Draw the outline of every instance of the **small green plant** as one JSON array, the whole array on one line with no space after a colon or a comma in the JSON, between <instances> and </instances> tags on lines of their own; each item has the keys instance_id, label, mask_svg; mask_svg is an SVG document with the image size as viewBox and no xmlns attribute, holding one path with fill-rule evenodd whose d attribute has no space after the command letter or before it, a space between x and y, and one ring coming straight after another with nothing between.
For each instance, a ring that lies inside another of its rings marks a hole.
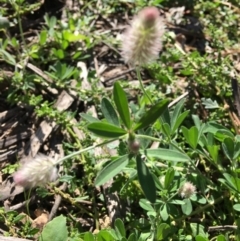
<instances>
[{"instance_id":1,"label":"small green plant","mask_svg":"<svg viewBox=\"0 0 240 241\"><path fill-rule=\"evenodd\" d=\"M16 117L1 125L1 132L11 125L9 133L1 133L1 144L5 153L4 144L9 135L18 135L19 129L15 130L12 121L16 120L21 127L29 124L28 129L35 130L43 119L56 124L51 136L39 151L50 153L47 147L49 139L62 134L65 157L55 160L46 155L38 155L30 162L21 166L15 174L18 164L6 163L1 171L3 179L12 174L16 184L21 185L26 189L41 185L36 191L37 205L43 205L49 212L56 194L62 200L58 210L59 215L40 230L32 227L30 222L21 223L25 216L17 211L0 209L0 217L4 236L15 236L42 241L54 240L65 241L119 240L124 241L187 240L206 241L210 240L225 241L239 240L240 185L239 172L240 142L238 122L233 103L231 80L236 77L239 66L237 57L239 41L238 20L239 4L235 1L194 1L174 2L165 0L145 1L80 1L78 10L63 8L65 16L61 18L53 10L43 13L49 7L46 1L35 2L18 0L2 0L0 12L0 56L1 66L0 77L2 109L18 106L27 113L23 123ZM99 221L107 212L104 197L106 192L118 194L127 212L109 226L100 227ZM123 60L136 69L136 75L130 72L130 81L125 74L112 84L103 78L110 67L117 72L122 70L123 63L118 54L119 34L123 35L122 46ZM61 112L54 107L58 96L63 91L76 94L74 103L69 110ZM67 184L64 190L51 184L46 189L45 184L58 178L59 183ZM129 14L136 13L128 27L122 32L122 26ZM96 107L98 118L84 111L90 106ZM83 227L81 218L90 218L90 225ZM27 213L33 216L32 204L27 202ZM180 24L169 21L173 17L181 18ZM86 136L79 141L79 133L75 133L77 128ZM57 176L57 165L61 163L61 177ZM21 195L11 201L15 209L15 202L21 201ZM102 192L109 179L113 185ZM185 6L184 10L177 8L180 4ZM91 88L87 89L84 82L88 82ZM159 15L160 8L164 21ZM164 36L163 21L166 25ZM33 16L41 16L36 21ZM114 60L119 65L115 69ZM132 84L136 78L138 85ZM99 149L104 151L97 155Z\"/></svg>"}]
</instances>

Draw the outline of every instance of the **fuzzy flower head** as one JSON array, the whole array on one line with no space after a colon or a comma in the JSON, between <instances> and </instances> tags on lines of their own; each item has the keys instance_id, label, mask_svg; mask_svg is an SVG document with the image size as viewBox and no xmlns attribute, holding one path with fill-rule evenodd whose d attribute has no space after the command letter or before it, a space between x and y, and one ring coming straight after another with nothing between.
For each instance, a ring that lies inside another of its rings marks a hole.
<instances>
[{"instance_id":1,"label":"fuzzy flower head","mask_svg":"<svg viewBox=\"0 0 240 241\"><path fill-rule=\"evenodd\" d=\"M178 191L179 195L183 198L190 198L196 191L196 187L190 182L185 182L182 187L180 187Z\"/></svg>"},{"instance_id":2,"label":"fuzzy flower head","mask_svg":"<svg viewBox=\"0 0 240 241\"><path fill-rule=\"evenodd\" d=\"M25 188L32 188L38 186L42 186L49 182L55 181L57 178L57 169L55 165L54 166L55 162L52 158L50 158L44 155L39 155L39 154L31 161L29 161L23 164L18 171L13 174L13 178L15 183Z\"/></svg>"},{"instance_id":3,"label":"fuzzy flower head","mask_svg":"<svg viewBox=\"0 0 240 241\"><path fill-rule=\"evenodd\" d=\"M159 52L162 48L162 39L164 32L164 26L163 19L159 15L159 10L155 7L146 7L139 12L133 19L131 25L126 30L123 34L122 39L122 55L126 63L134 65L144 65L148 64L152 62L158 58Z\"/></svg>"}]
</instances>

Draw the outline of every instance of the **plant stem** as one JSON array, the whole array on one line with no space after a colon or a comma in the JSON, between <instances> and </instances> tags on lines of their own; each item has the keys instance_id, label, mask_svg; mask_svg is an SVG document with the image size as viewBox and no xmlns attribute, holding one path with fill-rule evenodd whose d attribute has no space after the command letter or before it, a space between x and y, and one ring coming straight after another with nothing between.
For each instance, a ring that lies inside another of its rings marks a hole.
<instances>
[{"instance_id":1,"label":"plant stem","mask_svg":"<svg viewBox=\"0 0 240 241\"><path fill-rule=\"evenodd\" d=\"M154 141L160 142L161 140L157 138L150 136L140 134L136 134L135 137L137 138L148 139Z\"/></svg>"},{"instance_id":2,"label":"plant stem","mask_svg":"<svg viewBox=\"0 0 240 241\"><path fill-rule=\"evenodd\" d=\"M99 144L90 146L84 149L82 149L73 153L70 154L58 160L55 164L56 165L57 165L68 159L80 154L86 151L88 151L94 149L94 148L102 146L112 142L118 139L110 139L112 140L108 140Z\"/></svg>"},{"instance_id":3,"label":"plant stem","mask_svg":"<svg viewBox=\"0 0 240 241\"><path fill-rule=\"evenodd\" d=\"M80 143L79 139L75 133L72 129L71 127L67 127L67 130L72 136L75 140L77 144L77 148L81 149L82 148L81 141ZM84 164L86 163L86 161L84 156L82 153L81 158L81 163Z\"/></svg>"},{"instance_id":4,"label":"plant stem","mask_svg":"<svg viewBox=\"0 0 240 241\"><path fill-rule=\"evenodd\" d=\"M144 87L142 80L140 71L140 67L136 67L136 71L137 77L139 81L141 90L143 91L143 94L147 97L151 104L153 104L153 103L150 97L145 90Z\"/></svg>"},{"instance_id":5,"label":"plant stem","mask_svg":"<svg viewBox=\"0 0 240 241\"><path fill-rule=\"evenodd\" d=\"M199 208L191 213L190 215L184 216L174 221L179 222L189 217L190 216L198 214L204 211L204 210L209 208L213 206L225 198L225 196L223 195L213 201L209 203L204 206Z\"/></svg>"}]
</instances>

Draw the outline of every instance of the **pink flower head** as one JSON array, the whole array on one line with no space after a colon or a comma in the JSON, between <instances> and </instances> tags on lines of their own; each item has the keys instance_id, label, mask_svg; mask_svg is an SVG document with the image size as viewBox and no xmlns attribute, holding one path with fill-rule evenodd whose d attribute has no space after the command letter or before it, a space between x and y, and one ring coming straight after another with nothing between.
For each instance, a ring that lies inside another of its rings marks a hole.
<instances>
[{"instance_id":1,"label":"pink flower head","mask_svg":"<svg viewBox=\"0 0 240 241\"><path fill-rule=\"evenodd\" d=\"M55 165L54 166L55 162L53 159L41 154L42 155L38 154L32 161L29 161L23 164L18 171L13 174L13 178L15 183L18 185L22 186L25 188L32 188L38 186L42 186L47 183L50 182L55 181L57 178L57 169Z\"/></svg>"},{"instance_id":2,"label":"pink flower head","mask_svg":"<svg viewBox=\"0 0 240 241\"><path fill-rule=\"evenodd\" d=\"M159 15L159 10L155 7L146 7L139 12L133 19L131 26L129 26L123 34L122 39L122 55L126 63L129 63L133 65L144 65L150 63L158 58L159 51L162 49L162 39L164 32L164 26L163 19Z\"/></svg>"},{"instance_id":3,"label":"pink flower head","mask_svg":"<svg viewBox=\"0 0 240 241\"><path fill-rule=\"evenodd\" d=\"M180 187L178 192L179 194L182 198L190 198L196 191L196 187L190 182L185 182L181 188Z\"/></svg>"}]
</instances>

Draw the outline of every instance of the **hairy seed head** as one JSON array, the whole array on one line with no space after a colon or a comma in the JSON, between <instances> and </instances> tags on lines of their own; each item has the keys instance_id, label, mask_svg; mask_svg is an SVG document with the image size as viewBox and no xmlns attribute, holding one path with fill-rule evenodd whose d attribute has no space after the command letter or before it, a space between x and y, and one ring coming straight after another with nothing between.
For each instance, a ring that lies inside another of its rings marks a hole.
<instances>
[{"instance_id":1,"label":"hairy seed head","mask_svg":"<svg viewBox=\"0 0 240 241\"><path fill-rule=\"evenodd\" d=\"M134 65L145 65L155 61L158 57L159 52L162 48L162 39L164 32L164 26L163 19L159 15L159 10L155 7L146 7L139 12L133 19L131 26L129 26L123 34L122 39L122 55L126 63Z\"/></svg>"},{"instance_id":2,"label":"hairy seed head","mask_svg":"<svg viewBox=\"0 0 240 241\"><path fill-rule=\"evenodd\" d=\"M25 188L32 188L38 186L42 186L49 182L55 181L57 178L57 169L55 165L54 166L55 162L53 159L41 154L39 154L31 161L29 161L23 164L18 171L13 174L13 178L15 183L18 185L22 186Z\"/></svg>"},{"instance_id":3,"label":"hairy seed head","mask_svg":"<svg viewBox=\"0 0 240 241\"><path fill-rule=\"evenodd\" d=\"M183 198L190 198L196 191L196 187L190 182L186 182L181 186L183 187L180 187L178 191L179 195Z\"/></svg>"}]
</instances>

